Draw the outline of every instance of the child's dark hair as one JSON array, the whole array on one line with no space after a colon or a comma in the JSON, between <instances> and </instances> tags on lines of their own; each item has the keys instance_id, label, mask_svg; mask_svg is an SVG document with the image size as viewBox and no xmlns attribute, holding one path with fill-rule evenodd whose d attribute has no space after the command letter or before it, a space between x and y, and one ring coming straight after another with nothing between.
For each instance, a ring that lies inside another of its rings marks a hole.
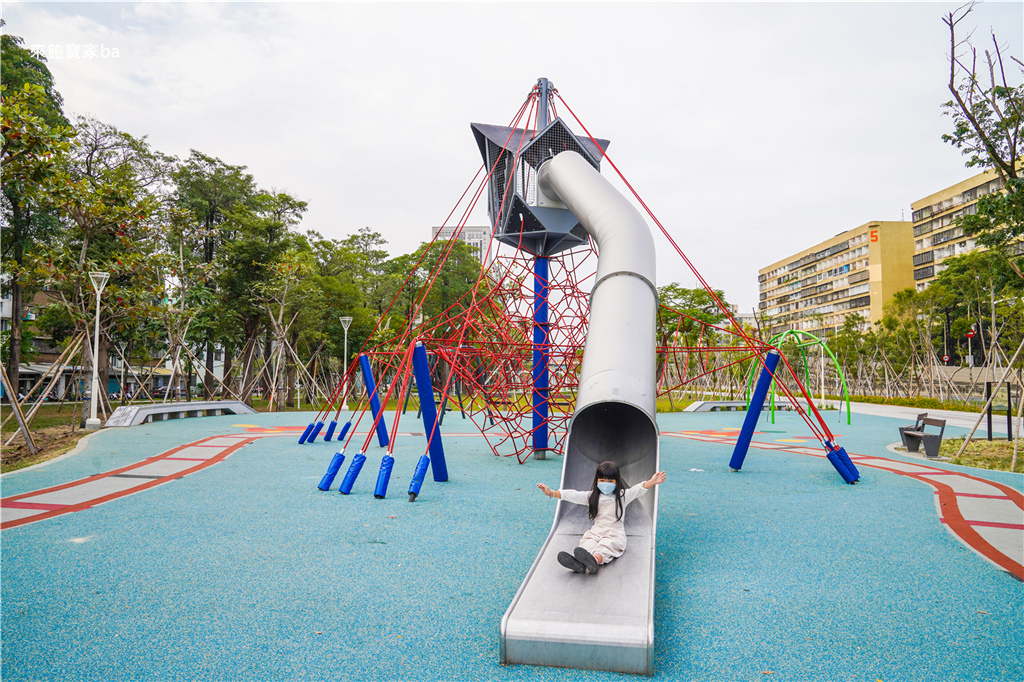
<instances>
[{"instance_id":1,"label":"child's dark hair","mask_svg":"<svg viewBox=\"0 0 1024 682\"><path fill-rule=\"evenodd\" d=\"M623 513L623 498L626 486L620 474L618 466L614 462L606 461L598 465L595 475L591 493L589 499L589 519L595 519L598 511L598 503L601 493L597 486L598 479L610 479L616 481L616 487L614 493L616 501L616 520L621 520Z\"/></svg>"}]
</instances>

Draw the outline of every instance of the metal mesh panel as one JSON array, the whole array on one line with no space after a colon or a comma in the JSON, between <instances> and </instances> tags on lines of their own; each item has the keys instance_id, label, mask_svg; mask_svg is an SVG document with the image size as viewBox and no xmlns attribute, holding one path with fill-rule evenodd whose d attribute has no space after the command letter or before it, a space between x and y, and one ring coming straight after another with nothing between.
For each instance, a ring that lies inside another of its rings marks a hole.
<instances>
[{"instance_id":1,"label":"metal mesh panel","mask_svg":"<svg viewBox=\"0 0 1024 682\"><path fill-rule=\"evenodd\" d=\"M533 167L526 163L520 162L516 173L517 191L526 201L529 205L536 205L536 198L537 172Z\"/></svg>"},{"instance_id":2,"label":"metal mesh panel","mask_svg":"<svg viewBox=\"0 0 1024 682\"><path fill-rule=\"evenodd\" d=\"M526 228L510 214L513 196L517 195L529 206L537 206L537 171L542 164L563 151L576 151L596 169L600 170L599 163L560 119L556 119L542 134L525 144L521 150L503 149L488 139L488 161L492 166L496 159L501 159L490 180L490 213L497 226L496 237L527 232L536 230ZM577 240L584 241L587 233L578 225L571 233ZM512 184L506 197L505 188L512 172ZM504 206L500 219L496 220L498 208ZM509 168L515 157L515 169Z\"/></svg>"},{"instance_id":3,"label":"metal mesh panel","mask_svg":"<svg viewBox=\"0 0 1024 682\"><path fill-rule=\"evenodd\" d=\"M489 185L489 213L492 223L496 225L501 229L504 225L505 219L498 220L498 212L505 203L503 213L507 215L511 199L511 195L514 188L510 188L509 196L505 197L505 189L508 179L508 169L511 153L488 141L487 146L488 156L487 161L488 169L494 168Z\"/></svg>"},{"instance_id":4,"label":"metal mesh panel","mask_svg":"<svg viewBox=\"0 0 1024 682\"><path fill-rule=\"evenodd\" d=\"M560 119L556 119L543 133L526 147L520 157L521 162L525 161L534 171L543 163L559 153L566 151L575 151L590 163L594 168L599 170L599 164L583 146Z\"/></svg>"}]
</instances>

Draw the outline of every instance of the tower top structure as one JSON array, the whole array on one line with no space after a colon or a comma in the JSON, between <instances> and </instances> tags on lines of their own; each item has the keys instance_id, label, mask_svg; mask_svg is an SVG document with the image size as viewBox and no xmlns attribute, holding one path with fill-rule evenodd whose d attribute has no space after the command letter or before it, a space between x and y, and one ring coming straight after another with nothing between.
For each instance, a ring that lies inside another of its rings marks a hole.
<instances>
[{"instance_id":1,"label":"tower top structure","mask_svg":"<svg viewBox=\"0 0 1024 682\"><path fill-rule=\"evenodd\" d=\"M563 151L575 151L598 171L609 140L577 137L559 117L549 121L549 105L557 91L547 78L539 78L530 95L536 105L535 127L511 127L472 123L471 127L486 168L490 175L488 197L488 212L498 240L537 256L549 256L587 242L587 234L573 214L560 203L545 196L537 187L537 172L542 164Z\"/></svg>"}]
</instances>

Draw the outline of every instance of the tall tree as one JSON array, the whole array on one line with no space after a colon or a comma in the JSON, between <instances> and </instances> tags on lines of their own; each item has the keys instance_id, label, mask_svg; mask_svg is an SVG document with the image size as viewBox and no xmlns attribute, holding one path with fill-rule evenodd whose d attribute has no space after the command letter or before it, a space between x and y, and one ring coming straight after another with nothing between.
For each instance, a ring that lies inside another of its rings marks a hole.
<instances>
[{"instance_id":1,"label":"tall tree","mask_svg":"<svg viewBox=\"0 0 1024 682\"><path fill-rule=\"evenodd\" d=\"M176 186L175 203L192 217L192 223L179 234L185 246L179 259L184 260L184 251L188 251L188 259L198 260L208 274L197 285L212 289L215 283L212 271L217 249L229 235L223 234L222 227L229 213L234 207L251 199L256 191L253 177L245 172L246 166L235 166L192 149L188 158L178 164L172 175ZM205 347L204 398L211 399L214 385L214 348L220 320L224 317L218 306L210 305L196 320L192 331L201 337Z\"/></svg>"},{"instance_id":2,"label":"tall tree","mask_svg":"<svg viewBox=\"0 0 1024 682\"><path fill-rule=\"evenodd\" d=\"M976 214L958 219L966 234L978 236L979 242L997 251L1007 260L1018 277L1024 278L1024 251L1019 242L1024 233L1024 163L1021 156L1024 151L1024 63L1012 55L1004 55L995 33L991 33L992 47L984 50L982 59L969 34L966 38L958 37L958 28L975 7L971 3L947 14L943 19L949 30L950 43L948 88L954 98L943 106L953 120L953 133L943 135L943 140L958 148L967 158L966 167L994 169L1005 185L1005 191L983 196L978 201Z\"/></svg>"},{"instance_id":3,"label":"tall tree","mask_svg":"<svg viewBox=\"0 0 1024 682\"><path fill-rule=\"evenodd\" d=\"M99 356L93 357L92 344L87 345L85 357L89 366L96 366L101 377L105 374L107 342L111 326L152 318L155 303L163 289L160 226L162 199L170 159L151 149L145 138L137 138L94 119L80 117L77 121L78 133L62 170L66 177L55 203L65 218L64 229L53 239L39 247L31 262L34 273L58 300L81 331L91 338L95 299L88 273L94 270L111 272L110 282L104 291ZM101 391L99 398L105 403L106 391Z\"/></svg>"},{"instance_id":4,"label":"tall tree","mask_svg":"<svg viewBox=\"0 0 1024 682\"><path fill-rule=\"evenodd\" d=\"M21 37L5 34L0 37L0 89L2 93L3 171L2 194L2 254L4 278L0 285L11 293L12 315L6 371L12 387L18 387L23 343L23 314L25 291L24 262L33 245L58 230L58 219L52 207L53 193L61 187L60 158L67 154L74 132L61 111L62 102L44 58L24 48Z\"/></svg>"},{"instance_id":5,"label":"tall tree","mask_svg":"<svg viewBox=\"0 0 1024 682\"><path fill-rule=\"evenodd\" d=\"M277 265L288 251L296 245L299 236L293 229L300 221L307 207L306 202L298 200L283 192L262 191L243 204L228 212L224 228L231 231L232 239L224 243L219 255L218 294L226 309L241 322L244 336L240 397L247 402L251 401L256 359L260 353L260 337L267 328L269 322L264 305L254 293L271 281ZM268 361L270 351L268 338L262 353Z\"/></svg>"}]
</instances>

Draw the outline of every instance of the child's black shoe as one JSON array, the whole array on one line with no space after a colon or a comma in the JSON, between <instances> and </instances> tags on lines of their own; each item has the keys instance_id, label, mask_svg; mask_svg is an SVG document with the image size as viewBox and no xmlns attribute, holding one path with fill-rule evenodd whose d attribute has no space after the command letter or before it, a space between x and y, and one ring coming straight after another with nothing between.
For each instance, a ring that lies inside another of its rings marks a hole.
<instances>
[{"instance_id":1,"label":"child's black shoe","mask_svg":"<svg viewBox=\"0 0 1024 682\"><path fill-rule=\"evenodd\" d=\"M566 552L558 552L557 559L560 564L576 573L585 573L587 569L585 565Z\"/></svg>"},{"instance_id":2,"label":"child's black shoe","mask_svg":"<svg viewBox=\"0 0 1024 682\"><path fill-rule=\"evenodd\" d=\"M577 547L574 551L574 556L578 563L579 563L585 567L589 573L594 574L598 573L599 566L595 557L588 551L581 547Z\"/></svg>"}]
</instances>

